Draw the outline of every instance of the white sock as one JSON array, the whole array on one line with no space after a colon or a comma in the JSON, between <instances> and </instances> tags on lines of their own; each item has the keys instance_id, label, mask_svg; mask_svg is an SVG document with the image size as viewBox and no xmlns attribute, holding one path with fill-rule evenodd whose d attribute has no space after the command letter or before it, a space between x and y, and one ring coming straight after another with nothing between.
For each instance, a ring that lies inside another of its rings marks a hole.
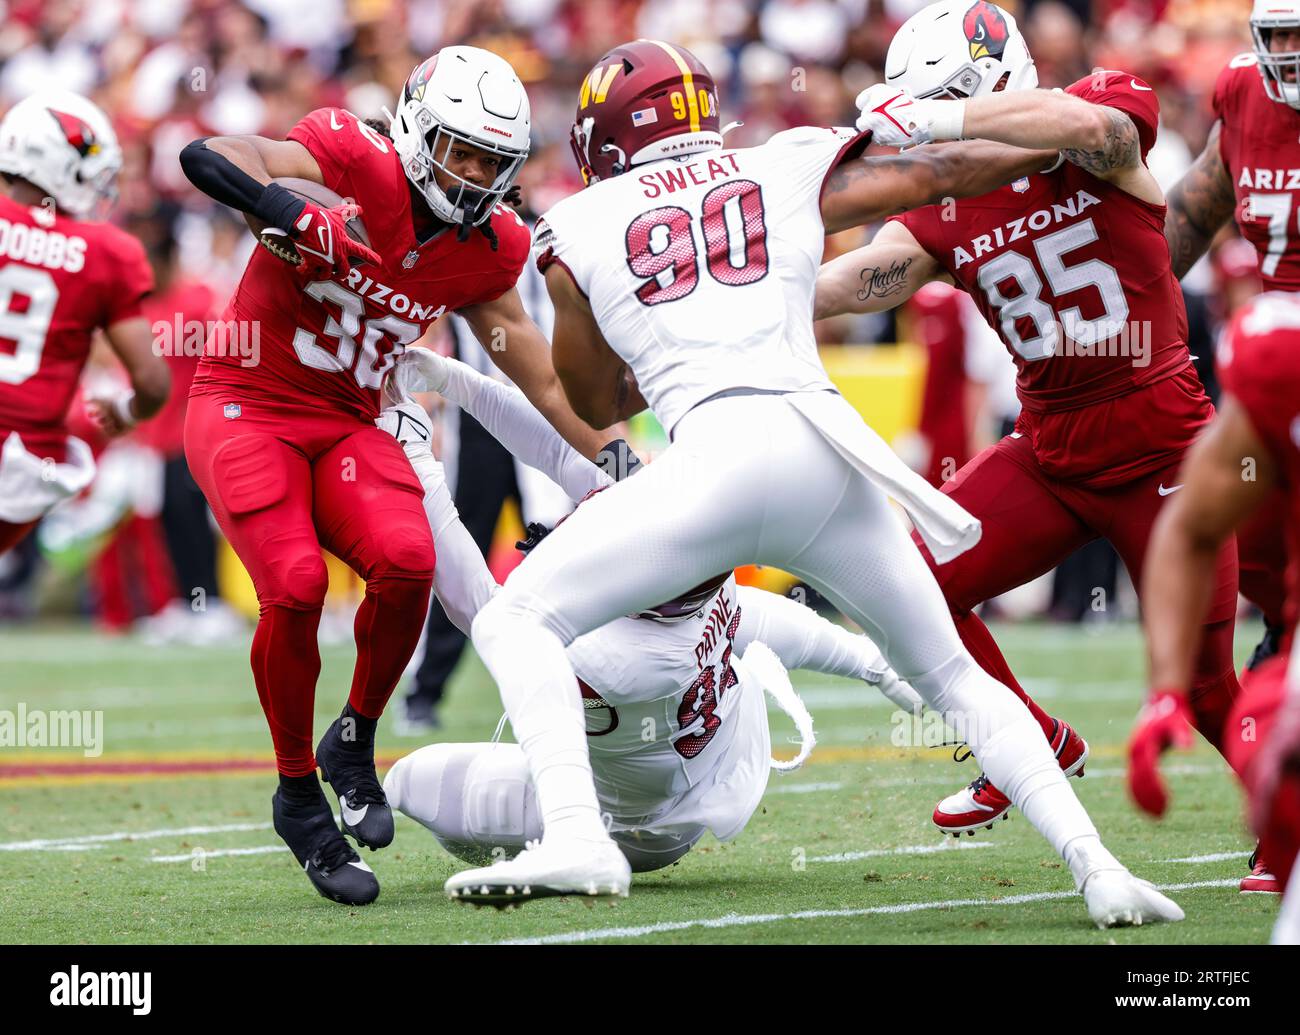
<instances>
[{"instance_id":1,"label":"white sock","mask_svg":"<svg viewBox=\"0 0 1300 1035\"><path fill-rule=\"evenodd\" d=\"M502 607L499 596L477 615L472 625L473 643L498 685L501 697L516 737L526 757L536 791L545 841L571 839L606 842L609 838L598 805L586 743L585 722L576 678L560 639L530 615Z\"/></svg>"}]
</instances>

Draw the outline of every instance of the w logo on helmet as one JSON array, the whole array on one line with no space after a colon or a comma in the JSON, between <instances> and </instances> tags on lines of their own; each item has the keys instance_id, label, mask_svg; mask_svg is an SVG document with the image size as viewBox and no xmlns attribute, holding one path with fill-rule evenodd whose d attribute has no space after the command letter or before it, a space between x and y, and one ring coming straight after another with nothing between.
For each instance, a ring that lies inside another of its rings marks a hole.
<instances>
[{"instance_id":1,"label":"w logo on helmet","mask_svg":"<svg viewBox=\"0 0 1300 1035\"><path fill-rule=\"evenodd\" d=\"M96 139L94 132L85 122L73 115L51 109L48 111L56 120L69 143L75 148L82 157L95 154L101 149Z\"/></svg>"},{"instance_id":2,"label":"w logo on helmet","mask_svg":"<svg viewBox=\"0 0 1300 1035\"><path fill-rule=\"evenodd\" d=\"M1009 31L1003 12L996 6L984 0L980 0L967 10L963 20L963 30L968 40L971 59L976 60L987 57L1001 59L1009 37Z\"/></svg>"}]
</instances>

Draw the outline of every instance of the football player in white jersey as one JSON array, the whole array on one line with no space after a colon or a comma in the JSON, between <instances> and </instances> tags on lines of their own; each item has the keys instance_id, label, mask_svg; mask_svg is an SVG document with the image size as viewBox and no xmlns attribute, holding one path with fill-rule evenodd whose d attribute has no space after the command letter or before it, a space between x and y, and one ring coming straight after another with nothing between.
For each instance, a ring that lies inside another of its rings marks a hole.
<instances>
[{"instance_id":1,"label":"football player in white jersey","mask_svg":"<svg viewBox=\"0 0 1300 1035\"><path fill-rule=\"evenodd\" d=\"M871 640L834 625L795 601L754 588L739 587L730 572L634 617L622 617L574 641L569 650L583 704L600 802L614 838L636 872L668 866L688 851L707 830L726 840L742 830L765 791L769 769L770 738L763 687L794 720L804 743L795 761L770 765L787 770L798 766L813 746L811 719L794 693L784 668L805 668L870 683L906 712L920 711L921 698L892 672ZM405 397L410 391L435 391L464 410L515 454L558 484L576 501L612 483L606 474L571 448L516 388L423 349L402 355L389 389L392 401L377 423L400 441L426 489L426 508L440 549L434 588L453 622L467 632L474 614L499 588L458 517L430 445L431 427L423 409ZM429 745L397 761L384 780L390 804L427 826L448 850L472 863L485 863L497 849L513 855L542 832L526 759L517 744L439 744ZM532 546L546 534L542 525L529 526Z\"/></svg>"},{"instance_id":2,"label":"football player in white jersey","mask_svg":"<svg viewBox=\"0 0 1300 1035\"><path fill-rule=\"evenodd\" d=\"M825 234L947 197L978 194L1049 165L1058 156L981 143L948 145L890 157L859 157L871 138L846 130L803 128L780 133L763 146L739 150L723 147L714 82L705 67L686 50L642 39L613 49L587 77L579 102L572 143L588 187L554 206L539 225L536 244L556 310L552 360L576 413L600 426L649 404L672 443L647 470L600 493L536 547L474 619L472 640L498 685L535 788L544 837L511 860L452 876L445 891L459 901L502 904L550 894L626 895L631 869L603 824L567 645L592 629L675 596L743 563L768 562L801 576L865 629L897 673L968 742L984 768L1066 861L1098 926L1182 919L1182 911L1107 852L1025 705L982 670L962 647L936 583L887 502L886 491L905 506L933 551L948 560L978 540L979 523L905 467L835 390L818 357L811 327L815 285ZM729 690L714 686L721 708Z\"/></svg>"}]
</instances>

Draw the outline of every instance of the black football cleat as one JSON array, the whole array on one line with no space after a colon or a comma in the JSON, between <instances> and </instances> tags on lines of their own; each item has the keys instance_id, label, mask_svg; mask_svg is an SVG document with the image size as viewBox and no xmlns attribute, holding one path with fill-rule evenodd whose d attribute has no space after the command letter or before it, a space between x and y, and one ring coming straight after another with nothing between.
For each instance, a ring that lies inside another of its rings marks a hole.
<instances>
[{"instance_id":1,"label":"black football cleat","mask_svg":"<svg viewBox=\"0 0 1300 1035\"><path fill-rule=\"evenodd\" d=\"M1256 669L1266 661L1280 653L1280 646L1282 637L1285 630L1282 624L1266 624L1264 636L1254 649L1245 667L1248 671Z\"/></svg>"},{"instance_id":2,"label":"black football cleat","mask_svg":"<svg viewBox=\"0 0 1300 1035\"><path fill-rule=\"evenodd\" d=\"M339 717L330 727L316 748L316 760L323 779L330 784L338 797L343 830L359 843L373 851L388 846L394 838L394 822L391 810L375 771L372 740L346 740L342 734L345 717Z\"/></svg>"},{"instance_id":3,"label":"black football cleat","mask_svg":"<svg viewBox=\"0 0 1300 1035\"><path fill-rule=\"evenodd\" d=\"M289 803L278 789L273 798L273 823L276 833L286 842L313 885L322 896L342 904L358 906L374 902L380 893L379 883L370 867L362 861L335 824L327 802L322 794L316 802Z\"/></svg>"}]
</instances>

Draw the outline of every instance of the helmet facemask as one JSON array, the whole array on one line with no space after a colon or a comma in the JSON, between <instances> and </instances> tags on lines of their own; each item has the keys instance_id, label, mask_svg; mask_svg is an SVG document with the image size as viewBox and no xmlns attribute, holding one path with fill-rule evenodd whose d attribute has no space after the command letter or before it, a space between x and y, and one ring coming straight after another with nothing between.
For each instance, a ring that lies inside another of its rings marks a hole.
<instances>
[{"instance_id":1,"label":"helmet facemask","mask_svg":"<svg viewBox=\"0 0 1300 1035\"><path fill-rule=\"evenodd\" d=\"M1273 31L1279 28L1300 28L1300 21L1292 20L1288 25L1278 21L1261 24L1259 20L1251 18L1251 30L1255 45L1254 49L1266 94L1272 100L1300 110L1300 51L1280 53L1271 53L1269 48ZM1287 79L1283 74L1290 72L1291 78Z\"/></svg>"}]
</instances>

